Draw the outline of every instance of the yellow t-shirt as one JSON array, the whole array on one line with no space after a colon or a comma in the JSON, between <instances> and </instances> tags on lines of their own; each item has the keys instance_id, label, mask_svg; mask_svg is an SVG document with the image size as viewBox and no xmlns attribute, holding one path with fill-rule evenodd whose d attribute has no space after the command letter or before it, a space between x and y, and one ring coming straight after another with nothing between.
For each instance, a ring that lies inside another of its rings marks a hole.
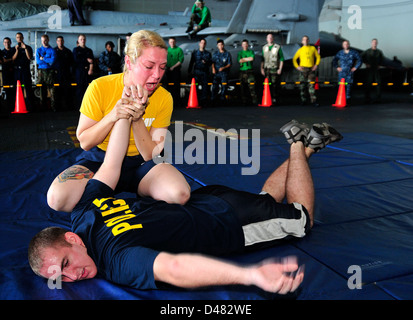
<instances>
[{"instance_id":1,"label":"yellow t-shirt","mask_svg":"<svg viewBox=\"0 0 413 320\"><path fill-rule=\"evenodd\" d=\"M85 93L80 110L81 113L91 119L98 122L111 111L122 96L124 85L123 78L124 74L120 73L101 77L91 82ZM158 87L154 93L149 98L149 103L142 118L149 132L152 127L156 128L169 127L173 108L173 100L171 95L167 90L162 87ZM131 132L127 156L135 156L139 154L135 144L132 129ZM106 152L110 134L105 139L98 147Z\"/></svg>"},{"instance_id":2,"label":"yellow t-shirt","mask_svg":"<svg viewBox=\"0 0 413 320\"><path fill-rule=\"evenodd\" d=\"M317 50L314 46L303 46L298 50L293 58L293 63L295 68L299 68L298 67L297 59L300 59L300 66L303 67L312 68L315 64L319 66L320 60L320 56Z\"/></svg>"}]
</instances>

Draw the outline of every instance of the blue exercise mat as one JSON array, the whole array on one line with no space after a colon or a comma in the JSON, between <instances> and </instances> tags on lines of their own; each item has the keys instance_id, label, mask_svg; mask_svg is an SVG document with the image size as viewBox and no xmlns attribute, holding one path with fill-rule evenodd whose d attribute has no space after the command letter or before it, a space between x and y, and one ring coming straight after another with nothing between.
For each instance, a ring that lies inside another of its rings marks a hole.
<instances>
[{"instance_id":1,"label":"blue exercise mat","mask_svg":"<svg viewBox=\"0 0 413 320\"><path fill-rule=\"evenodd\" d=\"M228 256L227 259L242 264L249 264L266 259L294 255L305 265L305 278L299 290L290 297L303 300L336 299L376 299L380 300L411 299L413 283L413 205L410 193L413 187L413 144L410 140L367 133L345 134L345 139L314 155L310 161L316 193L315 227L304 239L292 240L271 248L237 256ZM202 300L228 299L237 300L264 300L280 298L253 287L231 286L205 288L197 290L187 290L179 289L142 291L116 285L100 278L74 283L64 283L62 289L48 289L47 280L35 276L27 263L27 247L31 238L44 227L55 225L70 228L70 219L68 214L51 210L46 204L46 192L54 177L73 163L80 149L1 153L0 198L2 204L0 213L0 299L152 299L175 300L185 299ZM208 184L220 184L252 192L259 192L268 175L287 158L289 148L284 139L278 138L262 139L259 146L260 160L258 175L241 176L242 164L175 164L182 171L193 189ZM353 274L349 270L349 266L360 266L361 274L361 289L349 289L349 282Z\"/></svg>"}]
</instances>

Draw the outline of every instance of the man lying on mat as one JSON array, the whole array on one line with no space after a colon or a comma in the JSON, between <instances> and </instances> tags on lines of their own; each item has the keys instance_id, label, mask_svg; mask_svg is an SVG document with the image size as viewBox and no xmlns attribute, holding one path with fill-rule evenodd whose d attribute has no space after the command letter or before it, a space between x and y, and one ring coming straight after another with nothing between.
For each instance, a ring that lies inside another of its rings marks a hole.
<instances>
[{"instance_id":1,"label":"man lying on mat","mask_svg":"<svg viewBox=\"0 0 413 320\"><path fill-rule=\"evenodd\" d=\"M69 282L93 278L98 274L111 282L141 289L155 289L164 283L186 288L233 284L254 285L266 291L284 294L296 290L305 275L294 256L276 261L267 261L253 266L240 266L215 257L271 246L283 239L294 237L301 238L307 234L313 223L314 191L308 160L311 155L332 142L340 140L342 136L327 124L315 124L311 128L294 120L288 123L281 129L290 144L290 156L266 181L259 195L236 190L223 186L206 186L192 192L190 200L184 205L172 204L147 198L120 199L114 197L114 190L118 181L122 162L128 145L131 120L121 119L114 126L103 164L88 184L81 199L71 214L73 232L57 227L46 228L32 239L29 246L29 262L32 269L37 275L47 278L51 276L50 267L60 266L62 280ZM282 203L285 197L288 203Z\"/></svg>"}]
</instances>

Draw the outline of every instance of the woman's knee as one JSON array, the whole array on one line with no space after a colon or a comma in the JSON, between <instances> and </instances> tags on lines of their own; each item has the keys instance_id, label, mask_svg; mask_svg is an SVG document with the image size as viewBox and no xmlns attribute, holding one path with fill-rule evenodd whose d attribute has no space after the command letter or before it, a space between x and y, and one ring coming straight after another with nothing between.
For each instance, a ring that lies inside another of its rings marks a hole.
<instances>
[{"instance_id":1,"label":"woman's knee","mask_svg":"<svg viewBox=\"0 0 413 320\"><path fill-rule=\"evenodd\" d=\"M183 205L189 200L190 196L190 187L186 185L183 185L179 186L175 186L174 190L169 190L169 191L167 196L170 200L165 202L172 203Z\"/></svg>"}]
</instances>

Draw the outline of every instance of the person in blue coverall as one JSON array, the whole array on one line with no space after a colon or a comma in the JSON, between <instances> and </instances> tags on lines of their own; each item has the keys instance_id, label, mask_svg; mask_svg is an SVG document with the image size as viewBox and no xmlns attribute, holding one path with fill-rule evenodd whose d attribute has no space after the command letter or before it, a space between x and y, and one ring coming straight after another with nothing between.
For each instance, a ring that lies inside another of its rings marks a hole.
<instances>
[{"instance_id":1,"label":"person in blue coverall","mask_svg":"<svg viewBox=\"0 0 413 320\"><path fill-rule=\"evenodd\" d=\"M227 90L228 84L228 77L230 69L232 65L232 59L231 55L225 48L224 42L221 38L217 42L217 46L218 50L213 54L212 59L212 72L214 76L213 81L211 97L213 101L217 98L219 87L221 87L220 96L220 101L225 101L225 95Z\"/></svg>"},{"instance_id":2,"label":"person in blue coverall","mask_svg":"<svg viewBox=\"0 0 413 320\"><path fill-rule=\"evenodd\" d=\"M351 93L354 75L354 72L359 69L362 64L362 60L359 54L356 50L350 48L350 43L348 40L344 40L342 44L343 49L337 53L332 62L334 68L336 68L338 72L338 76L339 82L344 78L346 83L346 96L347 100L351 99Z\"/></svg>"}]
</instances>

